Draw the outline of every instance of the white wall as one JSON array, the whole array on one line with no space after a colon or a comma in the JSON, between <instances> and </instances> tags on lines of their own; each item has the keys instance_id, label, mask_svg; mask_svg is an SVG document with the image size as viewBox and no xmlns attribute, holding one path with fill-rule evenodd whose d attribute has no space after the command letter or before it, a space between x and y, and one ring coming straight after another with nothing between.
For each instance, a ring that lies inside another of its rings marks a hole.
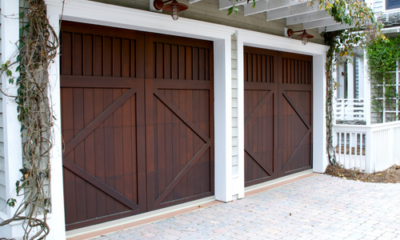
<instances>
[{"instance_id":1,"label":"white wall","mask_svg":"<svg viewBox=\"0 0 400 240\"><path fill-rule=\"evenodd\" d=\"M231 43L232 49L231 53L232 57L232 64L231 62L232 70L232 176L233 182L237 178L239 173L238 158L238 102L237 95L238 97L237 80L237 47L236 36L232 34L232 41ZM232 195L238 194L234 190L234 185L233 187Z\"/></svg>"},{"instance_id":2,"label":"white wall","mask_svg":"<svg viewBox=\"0 0 400 240\"><path fill-rule=\"evenodd\" d=\"M18 170L22 168L22 153L20 131L21 126L18 120L17 105L13 98L3 96L2 102L3 118L3 130L4 138L3 142L4 146L4 163L5 183L5 199L15 198L18 204L22 202L22 197L17 197L15 193L15 182L20 179L20 174ZM1 59L3 63L9 60L12 62L15 61L15 53L17 52L17 48L16 44L19 39L19 1L11 0L1 0L1 8L2 12L1 19L1 34L2 38L1 45L2 52ZM0 236L10 237L20 237L24 233L20 222L16 222L0 228ZM15 84L10 84L7 77L3 74L2 81L2 90L12 96L17 95L17 88ZM3 219L12 217L17 209L15 208L7 207L4 211L0 213ZM14 77L18 77L18 72L15 71L16 65L10 68Z\"/></svg>"},{"instance_id":3,"label":"white wall","mask_svg":"<svg viewBox=\"0 0 400 240\"><path fill-rule=\"evenodd\" d=\"M6 214L6 189L5 178L4 147L4 138L3 125L4 127L3 118L3 94L0 94L0 211L1 211ZM1 46L1 37L0 40L0 65L2 64L1 57L2 53ZM0 78L0 88L2 87L2 83ZM1 30L1 19L0 21L0 32ZM1 0L0 1L0 7L1 5ZM1 12L1 7L0 9L0 14ZM1 218L0 216L0 220L1 222Z\"/></svg>"},{"instance_id":4,"label":"white wall","mask_svg":"<svg viewBox=\"0 0 400 240\"><path fill-rule=\"evenodd\" d=\"M243 103L240 102L243 101L243 90L241 86L243 86L243 82L238 82L239 68L238 64L242 64L242 62L238 60L239 56L243 58L243 49L238 49L238 44L236 35L234 34L232 37L232 53L231 51L232 59L232 125L232 200L243 198L244 196L244 167L242 159L244 155L243 141L240 140L240 136L244 134L242 132L243 127L240 126L244 124L243 109Z\"/></svg>"}]
</instances>

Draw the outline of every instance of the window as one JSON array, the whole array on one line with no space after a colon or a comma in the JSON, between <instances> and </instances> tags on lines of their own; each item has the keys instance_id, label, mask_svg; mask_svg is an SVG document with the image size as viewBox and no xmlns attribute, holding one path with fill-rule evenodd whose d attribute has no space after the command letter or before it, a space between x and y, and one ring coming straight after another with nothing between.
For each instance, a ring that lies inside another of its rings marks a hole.
<instances>
[{"instance_id":1,"label":"window","mask_svg":"<svg viewBox=\"0 0 400 240\"><path fill-rule=\"evenodd\" d=\"M400 0L386 0L386 10L400 8Z\"/></svg>"}]
</instances>

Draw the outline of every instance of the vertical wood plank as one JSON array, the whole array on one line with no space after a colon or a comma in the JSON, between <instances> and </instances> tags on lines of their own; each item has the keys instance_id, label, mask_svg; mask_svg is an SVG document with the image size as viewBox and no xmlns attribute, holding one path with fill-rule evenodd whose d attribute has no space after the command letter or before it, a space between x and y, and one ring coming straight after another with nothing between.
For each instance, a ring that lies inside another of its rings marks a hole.
<instances>
[{"instance_id":1,"label":"vertical wood plank","mask_svg":"<svg viewBox=\"0 0 400 240\"><path fill-rule=\"evenodd\" d=\"M72 75L72 34L68 32L62 32L61 37L61 43L62 41L61 50L61 74L64 75Z\"/></svg>"},{"instance_id":2,"label":"vertical wood plank","mask_svg":"<svg viewBox=\"0 0 400 240\"><path fill-rule=\"evenodd\" d=\"M76 75L81 76L83 72L83 53L82 44L83 39L82 38L82 34L76 33L74 33L73 36L73 44L72 42L73 50L72 60L73 70L73 75Z\"/></svg>"},{"instance_id":3,"label":"vertical wood plank","mask_svg":"<svg viewBox=\"0 0 400 240\"><path fill-rule=\"evenodd\" d=\"M93 74L93 36L91 35L85 34L84 37L84 50L84 71L83 75L88 76L92 76Z\"/></svg>"},{"instance_id":4,"label":"vertical wood plank","mask_svg":"<svg viewBox=\"0 0 400 240\"><path fill-rule=\"evenodd\" d=\"M95 36L94 39L94 58L93 62L94 68L94 76L102 76L103 74L103 37L101 36Z\"/></svg>"},{"instance_id":5,"label":"vertical wood plank","mask_svg":"<svg viewBox=\"0 0 400 240\"><path fill-rule=\"evenodd\" d=\"M84 140L85 152L85 170L93 176L97 175L96 174L95 167L95 152L94 137L94 133L92 133ZM94 93L92 88L87 88L83 90L84 92L84 99L83 103L84 107L84 126L88 125L93 121L94 117ZM86 182L86 204L87 208L86 210L87 214L87 218L97 218L96 193L96 189L90 184Z\"/></svg>"},{"instance_id":6,"label":"vertical wood plank","mask_svg":"<svg viewBox=\"0 0 400 240\"><path fill-rule=\"evenodd\" d=\"M115 117L111 116L104 121L105 156L105 167L106 184L111 187L115 189L115 180L114 149L114 133L113 129L114 125L114 118ZM113 94L113 89L104 89L104 105L107 106L111 105L114 99ZM107 208L107 214L113 214L116 212L115 205L115 201L108 196L106 200Z\"/></svg>"},{"instance_id":7,"label":"vertical wood plank","mask_svg":"<svg viewBox=\"0 0 400 240\"><path fill-rule=\"evenodd\" d=\"M186 61L185 65L186 73L185 79L188 80L193 80L193 47L186 46Z\"/></svg>"}]
</instances>

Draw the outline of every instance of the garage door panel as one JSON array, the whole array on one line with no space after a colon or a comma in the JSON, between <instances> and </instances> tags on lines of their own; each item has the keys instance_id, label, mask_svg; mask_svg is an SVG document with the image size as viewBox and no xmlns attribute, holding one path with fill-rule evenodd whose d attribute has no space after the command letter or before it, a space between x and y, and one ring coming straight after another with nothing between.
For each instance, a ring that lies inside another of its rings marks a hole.
<instances>
[{"instance_id":1,"label":"garage door panel","mask_svg":"<svg viewBox=\"0 0 400 240\"><path fill-rule=\"evenodd\" d=\"M304 121L309 125L311 125L312 115L312 110L310 105L312 100L311 92L309 91L285 91L285 93L287 97L287 99L290 99L290 102L294 109L295 108L298 113L298 114L302 119Z\"/></svg>"},{"instance_id":2,"label":"garage door panel","mask_svg":"<svg viewBox=\"0 0 400 240\"><path fill-rule=\"evenodd\" d=\"M311 70L312 66L312 60L307 59L310 57L306 56L305 58L299 56L297 60L295 56L283 54L287 56L282 56L282 74L281 83L292 84L303 84L308 85L312 84L312 74Z\"/></svg>"},{"instance_id":3,"label":"garage door panel","mask_svg":"<svg viewBox=\"0 0 400 240\"><path fill-rule=\"evenodd\" d=\"M245 166L246 178L245 180L247 184L254 183L266 178L275 174L275 167L274 163L275 155L275 124L276 95L273 90L268 91L252 90L245 90L245 157Z\"/></svg>"},{"instance_id":4,"label":"garage door panel","mask_svg":"<svg viewBox=\"0 0 400 240\"><path fill-rule=\"evenodd\" d=\"M210 62L209 58L210 52L209 45L207 48L198 46L188 46L187 42L183 45L176 44L176 42L172 43L166 43L164 39L158 39L163 42L154 42L154 46L155 70L154 75L156 79L169 79L192 80L210 80L209 67L210 69Z\"/></svg>"},{"instance_id":5,"label":"garage door panel","mask_svg":"<svg viewBox=\"0 0 400 240\"><path fill-rule=\"evenodd\" d=\"M65 208L67 213L66 220L68 230L103 222L212 195L213 191L213 123L212 42L98 26L68 22L63 22L61 37L61 66L62 128L65 145L63 158L66 201Z\"/></svg>"},{"instance_id":6,"label":"garage door panel","mask_svg":"<svg viewBox=\"0 0 400 240\"><path fill-rule=\"evenodd\" d=\"M246 152L245 153L245 186L248 186L252 184L255 184L261 181L265 181L266 179L267 178L271 176Z\"/></svg>"},{"instance_id":7,"label":"garage door panel","mask_svg":"<svg viewBox=\"0 0 400 240\"><path fill-rule=\"evenodd\" d=\"M281 113L279 121L280 122L279 126L280 138L279 144L279 148L282 154L281 161L282 165L282 169L284 169L290 159L293 160L293 154L309 130L309 124L303 120L302 116L298 114L295 110L292 101L282 95L282 106Z\"/></svg>"},{"instance_id":8,"label":"garage door panel","mask_svg":"<svg viewBox=\"0 0 400 240\"><path fill-rule=\"evenodd\" d=\"M69 100L64 96L64 89L67 96L75 97L71 105L69 101L62 101L63 109L72 112L70 122L63 118L63 135L70 136L70 141L66 142L66 150L64 156L64 167L74 173L73 178L66 176L65 181L75 185L75 198L70 200L74 205L74 209L77 213L75 220L67 221L67 228L73 228L80 225L89 220L96 221L100 218L128 211L139 211L138 204L138 197L139 185L138 181L137 144L136 140L137 132L137 120L136 95L133 91L126 89L113 89L77 88L72 91L66 87L62 89L62 100ZM89 203L93 201L97 202L89 206L82 203ZM68 114L64 110L63 114Z\"/></svg>"},{"instance_id":9,"label":"garage door panel","mask_svg":"<svg viewBox=\"0 0 400 240\"><path fill-rule=\"evenodd\" d=\"M312 131L312 57L303 55L287 53L249 47L244 47L244 87L245 113L245 185L248 186L306 169L311 167Z\"/></svg>"},{"instance_id":10,"label":"garage door panel","mask_svg":"<svg viewBox=\"0 0 400 240\"><path fill-rule=\"evenodd\" d=\"M204 193L201 186L206 182L211 182L213 175L212 169L204 170L204 165L210 166L213 160L212 151L212 101L211 62L212 43L197 40L187 39L156 34L146 33L147 51L151 54L146 54L146 64L155 63L154 70L146 69L146 105L148 109L154 109L146 112L146 121L148 125L147 146L147 177L148 189L155 189L148 191L148 210L160 208L199 198L212 193L209 187ZM168 130L170 135L165 134Z\"/></svg>"},{"instance_id":11,"label":"garage door panel","mask_svg":"<svg viewBox=\"0 0 400 240\"><path fill-rule=\"evenodd\" d=\"M282 169L285 173L289 173L292 171L300 170L301 169L310 168L311 164L311 136L310 132L307 132L302 139L301 143L296 147L294 147L284 150L283 154L283 158L288 160L283 160L284 162Z\"/></svg>"}]
</instances>

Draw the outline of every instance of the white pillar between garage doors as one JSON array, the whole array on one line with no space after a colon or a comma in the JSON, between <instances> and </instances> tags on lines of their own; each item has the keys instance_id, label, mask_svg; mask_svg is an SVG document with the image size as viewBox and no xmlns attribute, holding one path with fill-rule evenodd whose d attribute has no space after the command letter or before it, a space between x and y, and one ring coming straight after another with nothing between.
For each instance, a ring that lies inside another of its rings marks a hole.
<instances>
[{"instance_id":1,"label":"white pillar between garage doors","mask_svg":"<svg viewBox=\"0 0 400 240\"><path fill-rule=\"evenodd\" d=\"M232 200L232 119L231 68L231 37L229 36L222 40L214 40L214 103L215 135L214 137L215 145L215 199L226 202Z\"/></svg>"},{"instance_id":2,"label":"white pillar between garage doors","mask_svg":"<svg viewBox=\"0 0 400 240\"><path fill-rule=\"evenodd\" d=\"M60 55L58 54L49 67L49 93L48 93L53 112L54 119L53 126L53 146L50 151L51 177L51 182L50 186L52 206L51 217L48 221L51 230L48 239L64 239L66 234L65 229L64 200L63 182L62 147L61 124L61 108L60 75ZM59 17L61 14L62 9L60 7L47 4L47 12L50 24L58 35L60 31L60 25Z\"/></svg>"},{"instance_id":3,"label":"white pillar between garage doors","mask_svg":"<svg viewBox=\"0 0 400 240\"><path fill-rule=\"evenodd\" d=\"M326 105L326 80L325 73L326 53L321 55L314 55L313 58L313 171L321 173L325 172L326 168L328 165L328 159L326 149L326 111L325 113Z\"/></svg>"}]
</instances>

